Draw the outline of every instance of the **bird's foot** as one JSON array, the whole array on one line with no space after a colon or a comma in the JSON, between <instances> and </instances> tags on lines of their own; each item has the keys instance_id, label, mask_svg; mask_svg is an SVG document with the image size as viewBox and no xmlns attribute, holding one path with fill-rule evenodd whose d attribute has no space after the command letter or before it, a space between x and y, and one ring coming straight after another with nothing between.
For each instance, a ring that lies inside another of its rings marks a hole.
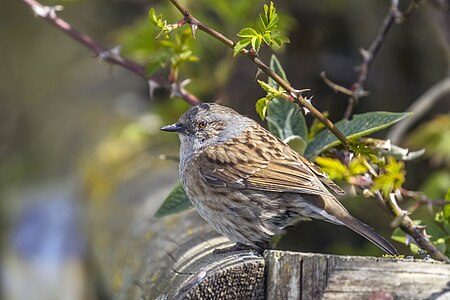
<instances>
[{"instance_id":1,"label":"bird's foot","mask_svg":"<svg viewBox=\"0 0 450 300\"><path fill-rule=\"evenodd\" d=\"M235 245L229 247L223 248L219 248L214 250L213 253L215 255L223 254L233 252L249 250L254 251L262 255L264 250L260 248L253 246L237 242Z\"/></svg>"}]
</instances>

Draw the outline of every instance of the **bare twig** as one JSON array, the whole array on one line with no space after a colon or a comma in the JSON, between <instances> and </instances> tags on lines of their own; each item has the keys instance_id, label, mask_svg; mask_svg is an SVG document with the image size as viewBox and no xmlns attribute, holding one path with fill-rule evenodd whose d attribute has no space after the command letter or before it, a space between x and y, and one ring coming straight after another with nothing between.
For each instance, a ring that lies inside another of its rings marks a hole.
<instances>
[{"instance_id":1,"label":"bare twig","mask_svg":"<svg viewBox=\"0 0 450 300\"><path fill-rule=\"evenodd\" d=\"M122 67L147 80L148 81L151 95L155 88L163 88L169 90L172 95L178 96L192 105L196 105L200 102L198 98L188 92L184 89L182 84L163 79L163 78L154 76L148 77L145 68L137 63L124 57L119 54L119 47L109 49L101 45L91 37L81 32L65 21L56 15L56 11L62 10L61 6L50 7L43 5L37 1L33 0L21 0L26 5L33 11L35 15L44 19L52 25L94 53L99 59Z\"/></svg>"},{"instance_id":2,"label":"bare twig","mask_svg":"<svg viewBox=\"0 0 450 300\"><path fill-rule=\"evenodd\" d=\"M321 76L326 84L331 87L334 91L342 93L349 96L347 107L344 114L344 119L349 119L353 112L354 106L358 103L359 99L364 97L370 94L363 88L374 60L386 39L388 33L394 23L401 23L417 8L419 0L412 0L412 1L404 13L401 13L398 8L399 4L399 0L391 0L391 5L389 11L386 15L376 37L372 42L368 50L360 49L360 52L363 58L362 63L357 67L358 73L358 78L356 82L352 84L351 90L346 88L333 82L327 78L323 72L322 72Z\"/></svg>"},{"instance_id":3,"label":"bare twig","mask_svg":"<svg viewBox=\"0 0 450 300\"><path fill-rule=\"evenodd\" d=\"M303 97L300 92L292 87L282 78L261 61L255 51L244 49L241 53L255 63L261 71L278 83L287 93L286 97L290 100L296 100L304 107L308 110L328 128L346 147L348 144L346 137L338 130L330 120L322 115L315 107L310 104L308 100ZM182 6L178 0L169 0L180 12L184 17L186 21L191 27L194 35L197 29L201 30L218 40L230 48L234 48L235 44L233 41L219 32L205 25L192 15L187 9Z\"/></svg>"},{"instance_id":4,"label":"bare twig","mask_svg":"<svg viewBox=\"0 0 450 300\"><path fill-rule=\"evenodd\" d=\"M325 83L337 93L341 93L346 95L348 96L352 96L353 92L351 90L344 87L331 81L326 75L326 74L323 70L320 74L320 76Z\"/></svg>"},{"instance_id":5,"label":"bare twig","mask_svg":"<svg viewBox=\"0 0 450 300\"><path fill-rule=\"evenodd\" d=\"M416 191L412 191L402 188L401 187L400 192L402 197L410 198L415 200L415 202L408 208L408 212L411 213L421 207L425 205L431 210L433 206L441 206L450 205L450 201L449 200L439 199L431 199L424 194L424 193Z\"/></svg>"},{"instance_id":6,"label":"bare twig","mask_svg":"<svg viewBox=\"0 0 450 300\"><path fill-rule=\"evenodd\" d=\"M389 31L397 18L399 19L398 0L391 0L391 7L389 11L385 17L376 37L372 42L368 50L360 49L360 52L363 58L362 63L358 67L358 80L353 84L352 89L353 92L351 96L348 101L348 105L344 114L344 118L348 119L352 116L353 109L359 100L361 98L367 95L367 93L364 89L364 85L369 73L370 69L375 58L384 42Z\"/></svg>"},{"instance_id":7,"label":"bare twig","mask_svg":"<svg viewBox=\"0 0 450 300\"><path fill-rule=\"evenodd\" d=\"M406 111L413 112L411 116L403 121L393 126L388 133L387 138L390 139L393 144L398 144L401 140L403 136L411 126L415 124L438 100L443 98L445 95L450 94L450 76L448 76L443 79L431 87L410 106Z\"/></svg>"}]
</instances>

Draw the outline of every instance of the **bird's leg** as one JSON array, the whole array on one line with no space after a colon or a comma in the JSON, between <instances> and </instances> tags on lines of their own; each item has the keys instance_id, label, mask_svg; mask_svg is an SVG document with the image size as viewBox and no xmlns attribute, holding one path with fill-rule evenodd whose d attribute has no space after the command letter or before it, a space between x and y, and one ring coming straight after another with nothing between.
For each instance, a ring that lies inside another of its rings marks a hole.
<instances>
[{"instance_id":1,"label":"bird's leg","mask_svg":"<svg viewBox=\"0 0 450 300\"><path fill-rule=\"evenodd\" d=\"M237 242L235 245L229 247L223 248L219 248L214 250L213 253L215 255L228 253L233 252L249 250L254 251L262 255L264 250L261 248L245 244Z\"/></svg>"}]
</instances>

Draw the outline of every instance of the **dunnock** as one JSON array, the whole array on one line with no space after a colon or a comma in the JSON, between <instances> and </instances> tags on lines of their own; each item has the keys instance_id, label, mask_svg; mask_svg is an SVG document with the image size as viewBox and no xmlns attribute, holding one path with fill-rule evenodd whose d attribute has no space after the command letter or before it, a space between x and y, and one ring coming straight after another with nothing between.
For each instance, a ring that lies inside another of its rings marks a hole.
<instances>
[{"instance_id":1,"label":"dunnock","mask_svg":"<svg viewBox=\"0 0 450 300\"><path fill-rule=\"evenodd\" d=\"M164 131L177 132L181 141L179 173L183 188L201 216L219 232L235 242L237 248L249 246L261 250L269 247L273 236L285 233L285 228L300 221L319 219L348 227L369 240L386 252L392 255L397 254L396 249L370 227L352 216L336 198L330 193L329 189L339 194L346 194L314 165L254 121L229 108L216 104L205 103L191 108L181 116L177 123L162 127Z\"/></svg>"}]
</instances>

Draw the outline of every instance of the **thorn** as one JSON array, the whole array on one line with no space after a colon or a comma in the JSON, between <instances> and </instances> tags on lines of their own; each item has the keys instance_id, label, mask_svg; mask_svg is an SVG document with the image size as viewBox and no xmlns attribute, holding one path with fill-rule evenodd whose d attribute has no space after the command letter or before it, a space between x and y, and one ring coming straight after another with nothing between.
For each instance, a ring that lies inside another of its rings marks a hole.
<instances>
[{"instance_id":1,"label":"thorn","mask_svg":"<svg viewBox=\"0 0 450 300\"><path fill-rule=\"evenodd\" d=\"M400 215L392 220L390 224L390 225L392 228L396 228L399 227L402 222L408 214L406 211L401 211Z\"/></svg>"},{"instance_id":2,"label":"thorn","mask_svg":"<svg viewBox=\"0 0 450 300\"><path fill-rule=\"evenodd\" d=\"M312 90L308 88L299 90L293 89L293 91L291 93L292 96L296 98L300 95L304 93L305 92L309 92Z\"/></svg>"},{"instance_id":3,"label":"thorn","mask_svg":"<svg viewBox=\"0 0 450 300\"><path fill-rule=\"evenodd\" d=\"M56 11L61 11L65 8L64 7L60 5L52 6L32 5L31 8L35 16L38 16L43 18L48 17L52 18L56 18Z\"/></svg>"},{"instance_id":4,"label":"thorn","mask_svg":"<svg viewBox=\"0 0 450 300\"><path fill-rule=\"evenodd\" d=\"M405 233L406 240L405 241L405 245L408 246L411 244L417 245L416 241L409 235Z\"/></svg>"},{"instance_id":5,"label":"thorn","mask_svg":"<svg viewBox=\"0 0 450 300\"><path fill-rule=\"evenodd\" d=\"M312 105L311 101L313 98L313 96L309 97L310 98L306 97L305 100L308 104ZM303 106L302 107L304 111L304 113L306 116L309 112L310 114L310 110Z\"/></svg>"},{"instance_id":6,"label":"thorn","mask_svg":"<svg viewBox=\"0 0 450 300\"><path fill-rule=\"evenodd\" d=\"M393 220L390 225L395 228L396 227L398 227L402 222L405 217L408 216L409 213L398 206L396 199L396 194L394 193L390 193L389 196L393 206L399 211L399 215L395 218Z\"/></svg>"},{"instance_id":7,"label":"thorn","mask_svg":"<svg viewBox=\"0 0 450 300\"><path fill-rule=\"evenodd\" d=\"M115 47L99 53L98 56L99 60L105 60L109 58L113 58L117 60L120 60L121 57L120 56L121 46L119 45Z\"/></svg>"},{"instance_id":8,"label":"thorn","mask_svg":"<svg viewBox=\"0 0 450 300\"><path fill-rule=\"evenodd\" d=\"M190 24L193 40L194 39L196 39L196 32L198 28L198 25L193 23Z\"/></svg>"},{"instance_id":9,"label":"thorn","mask_svg":"<svg viewBox=\"0 0 450 300\"><path fill-rule=\"evenodd\" d=\"M257 68L257 71L255 77L255 81L256 81L262 76L265 74L261 69Z\"/></svg>"},{"instance_id":10,"label":"thorn","mask_svg":"<svg viewBox=\"0 0 450 300\"><path fill-rule=\"evenodd\" d=\"M392 147L391 140L389 139L387 139L384 144L383 146L385 147L387 151L390 151Z\"/></svg>"},{"instance_id":11,"label":"thorn","mask_svg":"<svg viewBox=\"0 0 450 300\"><path fill-rule=\"evenodd\" d=\"M401 193L401 190L399 189L397 189L394 191L396 199L401 200L399 201L403 201L403 197Z\"/></svg>"},{"instance_id":12,"label":"thorn","mask_svg":"<svg viewBox=\"0 0 450 300\"><path fill-rule=\"evenodd\" d=\"M362 48L360 48L359 51L364 60L369 60L371 56L371 53L368 51Z\"/></svg>"},{"instance_id":13,"label":"thorn","mask_svg":"<svg viewBox=\"0 0 450 300\"><path fill-rule=\"evenodd\" d=\"M369 95L371 93L368 91L363 89L359 89L361 90L358 90L358 96L357 94L358 98L360 98L365 97Z\"/></svg>"},{"instance_id":14,"label":"thorn","mask_svg":"<svg viewBox=\"0 0 450 300\"><path fill-rule=\"evenodd\" d=\"M184 87L191 83L191 79L187 79L183 80L180 84L180 88L183 89L184 89Z\"/></svg>"},{"instance_id":15,"label":"thorn","mask_svg":"<svg viewBox=\"0 0 450 300\"><path fill-rule=\"evenodd\" d=\"M149 89L149 96L150 100L153 100L154 91L161 86L160 85L160 84L153 80L149 79L148 81Z\"/></svg>"},{"instance_id":16,"label":"thorn","mask_svg":"<svg viewBox=\"0 0 450 300\"><path fill-rule=\"evenodd\" d=\"M430 235L429 236L426 232L426 226L421 225L417 225L416 228L419 233L426 238L429 239Z\"/></svg>"},{"instance_id":17,"label":"thorn","mask_svg":"<svg viewBox=\"0 0 450 300\"><path fill-rule=\"evenodd\" d=\"M416 151L410 152L406 155L405 160L412 160L421 156L425 153L426 150L424 149L420 149L422 150L418 150Z\"/></svg>"},{"instance_id":18,"label":"thorn","mask_svg":"<svg viewBox=\"0 0 450 300\"><path fill-rule=\"evenodd\" d=\"M171 83L170 94L170 98L177 97L178 97L182 98L186 91L185 88L191 81L191 79L187 79L180 82L181 83L175 82Z\"/></svg>"}]
</instances>

